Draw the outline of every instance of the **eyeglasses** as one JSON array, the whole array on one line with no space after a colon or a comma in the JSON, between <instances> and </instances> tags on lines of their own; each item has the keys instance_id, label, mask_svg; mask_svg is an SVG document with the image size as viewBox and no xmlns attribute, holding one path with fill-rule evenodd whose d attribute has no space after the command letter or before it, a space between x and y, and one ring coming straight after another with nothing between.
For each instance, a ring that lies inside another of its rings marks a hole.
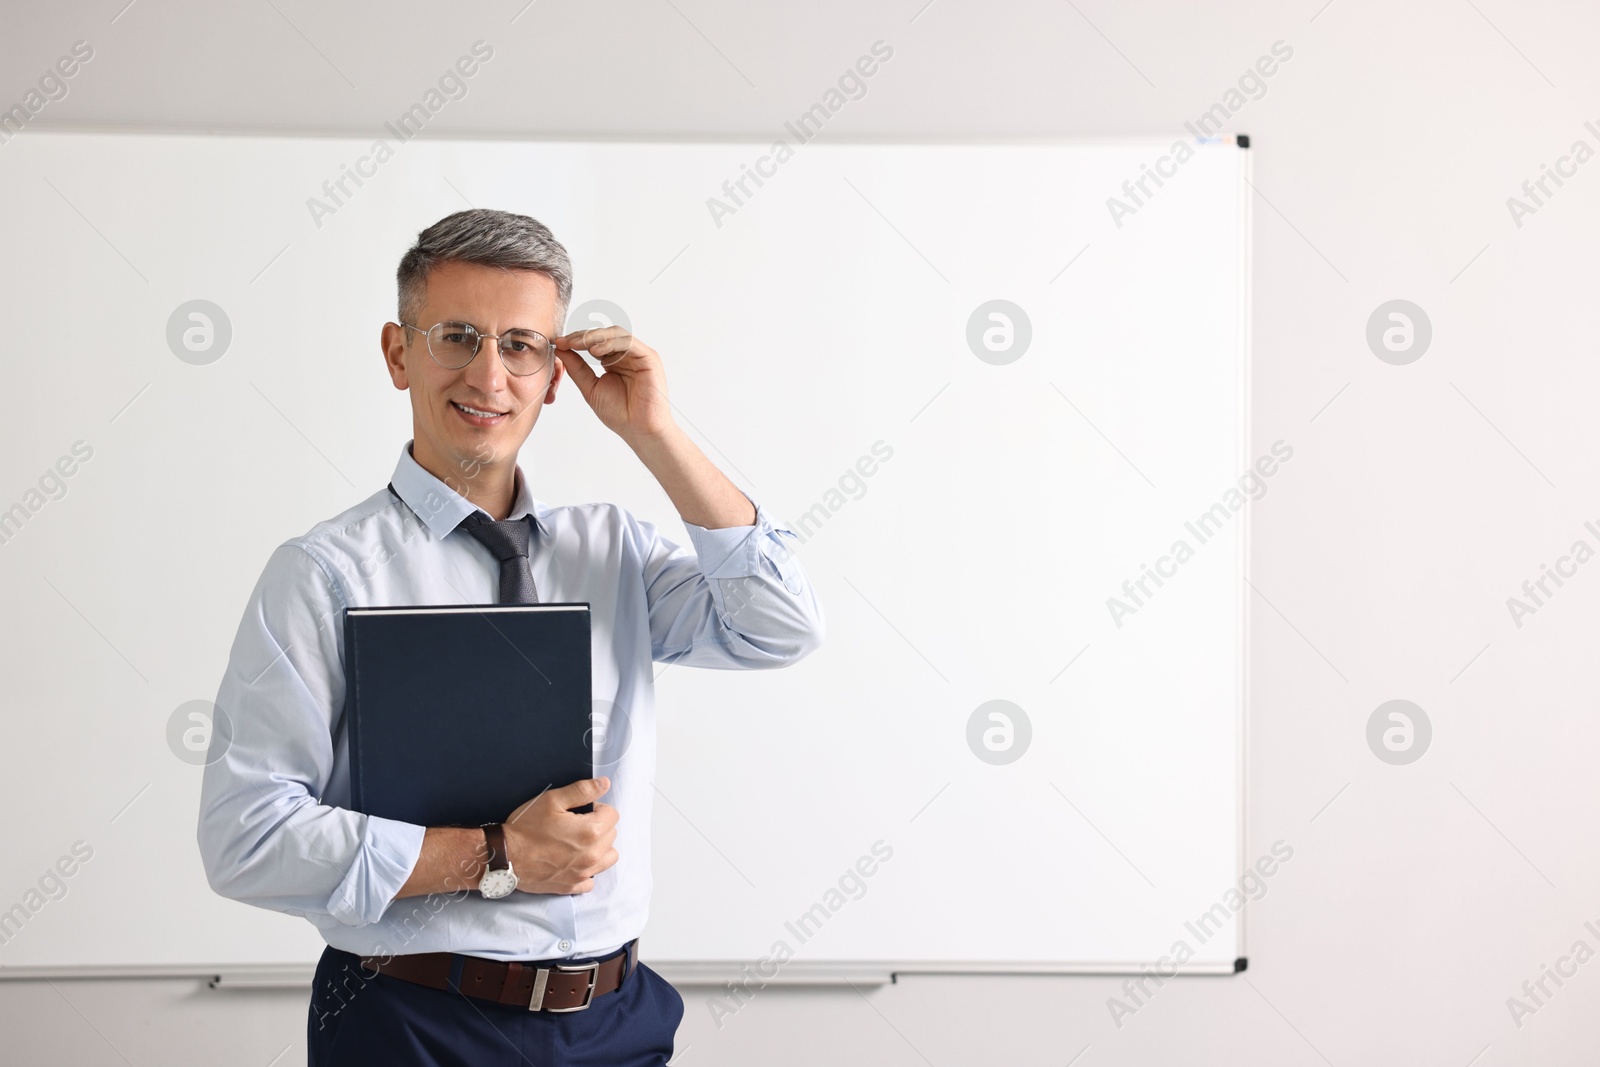
<instances>
[{"instance_id":1,"label":"eyeglasses","mask_svg":"<svg viewBox=\"0 0 1600 1067\"><path fill-rule=\"evenodd\" d=\"M438 322L425 331L420 327L401 321L401 325L425 334L427 348L434 361L443 368L453 370L464 368L473 360L484 339L493 339L499 346L501 359L508 373L517 376L535 375L548 370L554 360L554 346L550 340L538 332L525 329L506 330L502 335L483 334L469 323L454 321Z\"/></svg>"}]
</instances>

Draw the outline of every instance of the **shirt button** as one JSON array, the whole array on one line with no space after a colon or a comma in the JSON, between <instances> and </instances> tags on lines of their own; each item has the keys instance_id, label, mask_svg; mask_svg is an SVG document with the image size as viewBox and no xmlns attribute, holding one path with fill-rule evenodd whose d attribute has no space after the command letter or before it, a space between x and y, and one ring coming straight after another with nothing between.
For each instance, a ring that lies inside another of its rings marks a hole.
<instances>
[{"instance_id":1,"label":"shirt button","mask_svg":"<svg viewBox=\"0 0 1600 1067\"><path fill-rule=\"evenodd\" d=\"M563 951L569 951L572 947L572 941L563 938L558 944L558 948Z\"/></svg>"}]
</instances>

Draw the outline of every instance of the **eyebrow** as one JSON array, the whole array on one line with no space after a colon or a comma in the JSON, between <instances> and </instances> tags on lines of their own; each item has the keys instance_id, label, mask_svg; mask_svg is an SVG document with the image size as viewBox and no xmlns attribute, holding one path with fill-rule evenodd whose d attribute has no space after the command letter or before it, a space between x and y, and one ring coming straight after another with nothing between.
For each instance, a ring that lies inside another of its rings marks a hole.
<instances>
[{"instance_id":1,"label":"eyebrow","mask_svg":"<svg viewBox=\"0 0 1600 1067\"><path fill-rule=\"evenodd\" d=\"M481 335L485 332L482 328L467 320L458 318L444 318L439 320L434 325L442 323L452 323L470 326ZM533 333L548 340L550 335L541 330L531 327L515 326L507 328L504 332L512 332L519 331ZM423 333L432 326L422 329Z\"/></svg>"}]
</instances>

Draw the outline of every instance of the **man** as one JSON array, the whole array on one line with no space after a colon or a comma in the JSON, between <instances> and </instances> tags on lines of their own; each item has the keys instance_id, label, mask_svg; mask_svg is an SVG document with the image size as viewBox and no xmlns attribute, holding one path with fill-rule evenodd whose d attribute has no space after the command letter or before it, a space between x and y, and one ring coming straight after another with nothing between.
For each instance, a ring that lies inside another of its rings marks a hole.
<instances>
[{"instance_id":1,"label":"man","mask_svg":"<svg viewBox=\"0 0 1600 1067\"><path fill-rule=\"evenodd\" d=\"M653 661L717 668L776 668L797 662L821 644L822 609L789 547L796 535L736 488L673 422L659 354L617 326L557 336L572 294L569 256L544 225L526 216L474 209L449 216L423 231L398 268L400 322L384 325L381 342L391 381L410 395L414 437L402 450L390 486L275 550L250 598L218 697L219 721L203 783L198 838L209 882L223 896L309 918L328 943L317 969L307 1025L311 1065L665 1064L684 1005L674 989L636 958L650 898L650 821L655 755ZM349 606L536 601L590 603L595 701L615 708L594 760L607 773L532 797L492 828L423 827L350 811L341 617ZM612 503L549 507L532 496L517 453L568 374L588 405L656 477L686 524L692 553Z\"/></svg>"}]
</instances>

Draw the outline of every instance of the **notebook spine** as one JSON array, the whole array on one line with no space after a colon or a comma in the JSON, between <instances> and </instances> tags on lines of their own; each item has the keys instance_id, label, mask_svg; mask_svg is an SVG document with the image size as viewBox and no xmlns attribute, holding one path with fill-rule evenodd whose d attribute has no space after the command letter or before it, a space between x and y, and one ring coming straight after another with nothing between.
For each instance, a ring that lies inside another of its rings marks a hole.
<instances>
[{"instance_id":1,"label":"notebook spine","mask_svg":"<svg viewBox=\"0 0 1600 1067\"><path fill-rule=\"evenodd\" d=\"M359 666L359 646L348 609L343 620L346 658L349 666L343 713L348 744L348 765L350 769L351 808L358 811L365 810L365 799L360 771L361 761L356 754L360 748L359 682L361 676Z\"/></svg>"}]
</instances>

